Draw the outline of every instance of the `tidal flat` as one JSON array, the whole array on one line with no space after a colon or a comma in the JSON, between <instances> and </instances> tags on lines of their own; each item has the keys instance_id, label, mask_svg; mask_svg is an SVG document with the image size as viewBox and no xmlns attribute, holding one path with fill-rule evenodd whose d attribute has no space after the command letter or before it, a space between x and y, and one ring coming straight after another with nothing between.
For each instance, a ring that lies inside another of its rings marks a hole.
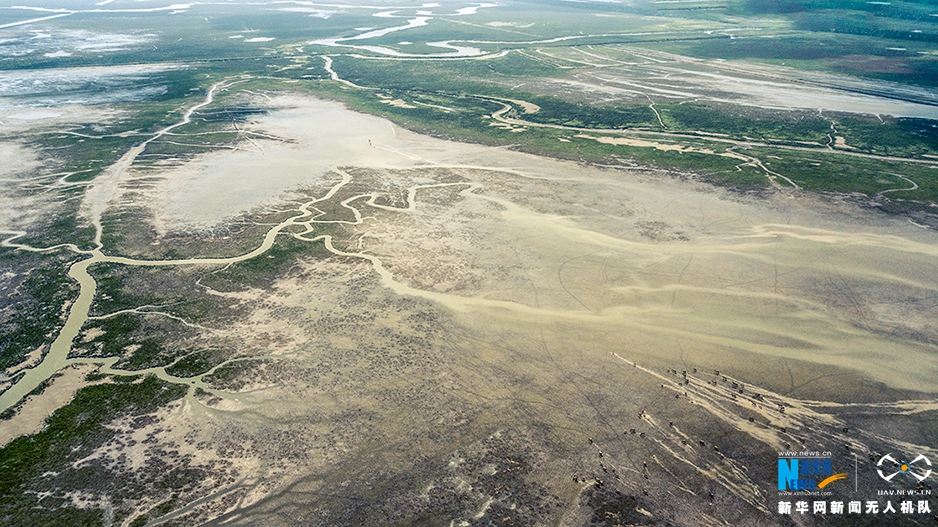
<instances>
[{"instance_id":1,"label":"tidal flat","mask_svg":"<svg viewBox=\"0 0 938 527\"><path fill-rule=\"evenodd\" d=\"M84 220L102 225L104 239L126 240L119 248L102 247L83 268L98 289L63 365L99 365L99 376L87 377L99 389L159 382L175 387L165 405L103 423L107 433L85 443L69 469L47 478L49 488L70 485L78 510L101 510L134 523L255 525L456 522L511 516L523 525L593 523L602 510L617 521L662 521L691 526L702 516L735 524L766 525L777 452L794 446L835 453L837 463L853 462L852 452L879 452L900 447L932 454L935 332L936 234L907 220L794 189L744 194L661 169L596 166L423 136L327 100L284 94L250 101L266 110L239 124L236 148L191 156L164 166L126 162L90 184ZM156 479L136 478L126 485L76 484L70 474L83 471L127 477L154 462L163 467ZM57 397L28 397L8 423L20 430L39 426L31 416ZM101 222L109 213L139 209L138 222ZM66 382L53 380L45 390L75 390L73 369ZM153 233L146 245L132 249L139 232ZM187 246L185 256L166 251Z\"/></svg>"},{"instance_id":2,"label":"tidal flat","mask_svg":"<svg viewBox=\"0 0 938 527\"><path fill-rule=\"evenodd\" d=\"M938 206L937 18L923 1L869 2L762 1L580 2L536 0L334 3L180 3L104 0L94 5L50 0L0 10L0 524L118 526L722 526L930 525L938 507L924 461L935 460ZM822 495L791 492L811 479L790 480L793 457L831 467Z\"/></svg>"}]
</instances>

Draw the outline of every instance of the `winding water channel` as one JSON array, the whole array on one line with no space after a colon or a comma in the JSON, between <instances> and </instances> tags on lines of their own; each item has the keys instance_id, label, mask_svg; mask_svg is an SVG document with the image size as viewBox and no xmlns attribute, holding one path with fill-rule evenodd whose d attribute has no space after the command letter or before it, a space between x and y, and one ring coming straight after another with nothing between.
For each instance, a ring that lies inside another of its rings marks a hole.
<instances>
[{"instance_id":1,"label":"winding water channel","mask_svg":"<svg viewBox=\"0 0 938 527\"><path fill-rule=\"evenodd\" d=\"M101 217L119 186L122 175L150 142L170 131L189 122L194 111L211 103L217 89L226 85L218 82L209 91L205 100L186 111L181 121L159 131L123 156L105 177L95 182L97 186L89 190L96 248L90 251L82 250L73 244L62 244L46 248L37 248L14 242L26 233L12 232L0 245L32 252L44 252L64 249L89 256L71 265L67 276L79 282L80 290L77 300L69 306L65 324L38 365L25 371L21 378L0 396L0 412L16 405L31 392L64 368L78 364L98 364L102 373L114 375L131 375L152 374L167 382L190 386L190 395L196 387L218 396L237 399L237 395L215 389L206 384L203 379L221 367L233 362L260 359L266 356L228 360L201 374L189 377L179 377L166 372L171 365L130 371L113 368L119 357L99 358L68 358L73 342L89 318L89 311L96 295L97 283L88 269L95 264L106 263L145 267L160 267L184 265L228 265L261 256L272 247L283 230L292 226L304 226L307 230L290 235L297 239L310 242L322 242L329 251L338 256L360 258L370 262L386 286L398 293L424 297L455 307L450 295L419 290L396 281L378 258L366 253L342 251L334 247L331 235L308 236L316 231L314 224L343 223L357 225L364 221L361 212L350 204L354 201L367 198L364 205L383 210L402 212L413 211L416 207L416 193L421 189L464 185L463 196L479 188L480 184L465 182L414 185L408 189L406 207L394 207L376 203L379 193L358 194L342 201L340 205L354 213L355 221L317 219L325 214L315 208L315 204L331 200L338 191L352 181L352 176L336 167L331 170L343 177L324 195L305 202L294 209L296 214L268 230L261 244L253 250L238 256L222 258L192 258L173 260L144 260L104 254L101 242ZM511 303L481 299L464 299L468 302L519 308ZM517 208L513 203L485 196L507 208Z\"/></svg>"},{"instance_id":2,"label":"winding water channel","mask_svg":"<svg viewBox=\"0 0 938 527\"><path fill-rule=\"evenodd\" d=\"M171 131L190 122L194 112L211 104L217 90L229 87L232 83L219 82L213 85L208 91L204 100L188 109L179 121L158 131L121 157L104 177L97 179L86 195L92 223L95 229L95 249L88 251L80 250L75 244L62 244L47 248L36 248L14 242L26 233L14 232L0 245L33 252L43 252L64 249L90 256L73 264L69 269L68 276L77 281L80 287L79 296L69 308L65 324L38 365L27 370L16 383L0 395L0 411L4 411L17 403L63 368L73 364L100 364L102 373L122 375L154 374L164 381L189 385L213 392L201 379L222 365L195 377L183 378L168 374L163 366L133 372L112 368L119 358L94 359L86 358L68 358L73 342L89 318L89 312L96 293L97 283L88 268L99 263L115 263L134 266L217 265L227 265L259 256L272 247L279 232L299 219L313 214L307 208L317 202L330 199L348 180L339 183L324 196L306 203L298 209L299 214L270 229L259 247L243 255L227 258L196 258L176 260L140 260L106 255L103 251L101 217L118 189L121 177L151 142Z\"/></svg>"}]
</instances>

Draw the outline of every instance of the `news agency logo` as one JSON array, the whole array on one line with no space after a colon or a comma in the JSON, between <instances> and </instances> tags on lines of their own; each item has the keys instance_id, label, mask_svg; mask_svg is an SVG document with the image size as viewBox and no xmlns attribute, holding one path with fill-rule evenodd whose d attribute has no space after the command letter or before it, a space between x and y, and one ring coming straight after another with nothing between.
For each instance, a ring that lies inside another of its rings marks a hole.
<instances>
[{"instance_id":1,"label":"news agency logo","mask_svg":"<svg viewBox=\"0 0 938 527\"><path fill-rule=\"evenodd\" d=\"M833 482L847 478L847 473L833 473L832 459L823 457L799 458L778 458L778 491L813 491L822 489Z\"/></svg>"},{"instance_id":2,"label":"news agency logo","mask_svg":"<svg viewBox=\"0 0 938 527\"><path fill-rule=\"evenodd\" d=\"M924 481L932 472L930 459L920 453L912 462L901 462L892 457L890 453L882 456L877 464L877 473L884 481L890 481L900 474L907 474L912 476L920 482ZM891 468L895 469L892 473L884 472L884 467L887 471ZM924 466L930 467L927 470Z\"/></svg>"}]
</instances>

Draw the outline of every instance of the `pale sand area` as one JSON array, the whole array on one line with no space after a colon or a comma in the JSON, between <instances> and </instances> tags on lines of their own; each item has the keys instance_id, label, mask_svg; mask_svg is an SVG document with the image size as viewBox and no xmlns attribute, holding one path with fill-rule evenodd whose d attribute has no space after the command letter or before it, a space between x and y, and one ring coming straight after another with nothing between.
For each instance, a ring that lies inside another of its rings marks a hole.
<instances>
[{"instance_id":1,"label":"pale sand area","mask_svg":"<svg viewBox=\"0 0 938 527\"><path fill-rule=\"evenodd\" d=\"M16 181L20 179L15 176L20 176L40 166L40 162L35 151L27 146L19 143L5 141L0 143L0 179L5 181L9 178L14 178L10 181Z\"/></svg>"},{"instance_id":2,"label":"pale sand area","mask_svg":"<svg viewBox=\"0 0 938 527\"><path fill-rule=\"evenodd\" d=\"M31 194L23 191L24 187L52 184L53 176L42 176L43 161L35 149L9 136L4 136L4 126L0 125L0 229L17 230L38 220L45 214L46 207L54 206L54 200L42 195Z\"/></svg>"},{"instance_id":3,"label":"pale sand area","mask_svg":"<svg viewBox=\"0 0 938 527\"><path fill-rule=\"evenodd\" d=\"M45 129L67 132L88 124L107 123L118 119L126 115L123 111L107 106L87 107L73 104L53 107L30 107L11 105L4 107L0 107L0 135L12 136L26 132L34 132Z\"/></svg>"},{"instance_id":4,"label":"pale sand area","mask_svg":"<svg viewBox=\"0 0 938 527\"><path fill-rule=\"evenodd\" d=\"M45 421L54 411L68 403L79 389L89 385L85 379L86 375L97 369L94 365L79 365L69 367L61 371L59 375L51 379L50 385L37 395L32 395L26 398L21 409L12 417L4 422L0 430L0 445L4 445L17 437L38 432L45 426Z\"/></svg>"},{"instance_id":5,"label":"pale sand area","mask_svg":"<svg viewBox=\"0 0 938 527\"><path fill-rule=\"evenodd\" d=\"M182 167L168 170L154 190L162 222L170 229L202 228L263 205L275 205L283 193L318 183L330 166L369 167L383 174L367 182L377 194L431 180L444 169L482 188L456 196L452 207L420 207L423 190L416 193L418 206L409 211L388 211L356 203L365 219L349 242L335 242L376 256L391 273L384 282L400 293L425 297L460 311L479 310L519 320L546 317L594 328L586 333L619 335L600 347L609 348L617 337L635 341L637 351L663 357L679 356L681 343L693 343L689 352L718 357L722 352L775 356L844 367L896 388L938 392L938 369L933 358L938 337L929 321L937 314L930 300L938 290L934 259L938 254L938 237L899 218L873 216L805 194L778 194L767 199L744 198L721 189L668 177L594 168L488 147L442 141L399 130L384 120L350 112L336 103L297 98L277 100L279 108L246 127L295 141L291 144L260 140L258 148L206 155Z\"/></svg>"},{"instance_id":6,"label":"pale sand area","mask_svg":"<svg viewBox=\"0 0 938 527\"><path fill-rule=\"evenodd\" d=\"M411 166L416 161L407 155L390 152L387 145L400 145L394 126L388 122L349 112L339 105L323 101L282 97L275 100L272 105L284 108L248 124L246 128L297 142L292 144L261 138L253 138L256 147L251 145L238 152L222 152L205 155L186 165L160 174L166 179L157 190L162 202L156 209L168 226L188 228L212 226L227 218L252 209L277 202L285 192L317 183L329 168L336 165Z\"/></svg>"}]
</instances>

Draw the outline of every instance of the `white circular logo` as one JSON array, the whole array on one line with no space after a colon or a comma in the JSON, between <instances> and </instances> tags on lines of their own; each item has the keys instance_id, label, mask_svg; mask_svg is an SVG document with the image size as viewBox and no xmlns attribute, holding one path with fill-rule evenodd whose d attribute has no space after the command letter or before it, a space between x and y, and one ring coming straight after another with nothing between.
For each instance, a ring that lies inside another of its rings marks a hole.
<instances>
[{"instance_id":1,"label":"white circular logo","mask_svg":"<svg viewBox=\"0 0 938 527\"><path fill-rule=\"evenodd\" d=\"M918 471L912 469L921 461L928 467L931 467L931 461L925 456L920 454L912 461L907 463L898 461L888 453L880 458L877 467L881 467L886 461L890 462L897 470L890 474L886 475L881 468L877 468L878 475L886 481L890 481L899 474L910 474L920 482L927 478L931 473L933 469L929 468L921 473L921 466Z\"/></svg>"}]
</instances>

